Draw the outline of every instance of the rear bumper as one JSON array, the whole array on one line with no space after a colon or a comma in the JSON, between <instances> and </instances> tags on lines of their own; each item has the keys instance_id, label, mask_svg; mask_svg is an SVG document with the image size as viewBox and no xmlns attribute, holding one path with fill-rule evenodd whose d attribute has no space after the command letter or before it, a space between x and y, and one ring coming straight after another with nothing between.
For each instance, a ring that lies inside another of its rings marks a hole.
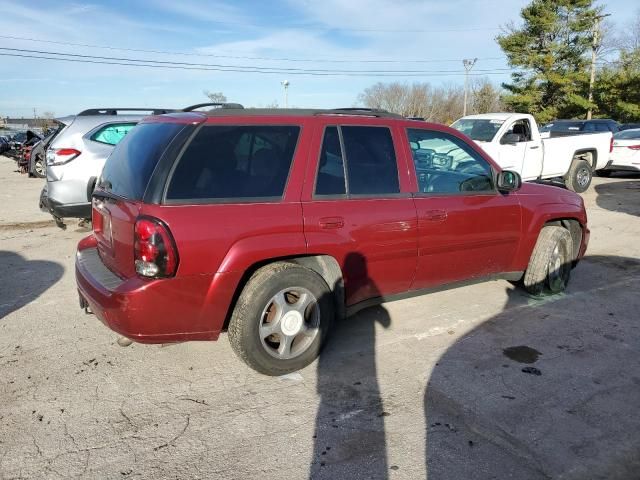
<instances>
[{"instance_id":1,"label":"rear bumper","mask_svg":"<svg viewBox=\"0 0 640 480\"><path fill-rule=\"evenodd\" d=\"M141 343L170 343L194 340L216 340L222 329L241 274L230 273L149 280L138 278L122 279L109 270L102 262L97 252L95 238L89 235L79 243L76 259L76 278L79 295L88 305L100 321L119 334Z\"/></svg>"},{"instance_id":2,"label":"rear bumper","mask_svg":"<svg viewBox=\"0 0 640 480\"><path fill-rule=\"evenodd\" d=\"M619 162L621 161L616 162L615 160L610 160L607 164L603 170L620 171L627 171L636 172L640 171L640 164L633 164L631 161L627 162Z\"/></svg>"},{"instance_id":3,"label":"rear bumper","mask_svg":"<svg viewBox=\"0 0 640 480\"><path fill-rule=\"evenodd\" d=\"M49 196L48 195L47 205L48 203L49 212L56 217L61 218L83 218L91 219L91 203L71 204L64 205L56 201Z\"/></svg>"}]
</instances>

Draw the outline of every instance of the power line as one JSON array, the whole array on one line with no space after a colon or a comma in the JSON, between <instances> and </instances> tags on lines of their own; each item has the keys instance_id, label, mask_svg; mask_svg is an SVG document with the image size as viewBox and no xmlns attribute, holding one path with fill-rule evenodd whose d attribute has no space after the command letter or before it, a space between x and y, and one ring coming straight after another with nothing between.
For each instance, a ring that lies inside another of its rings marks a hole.
<instances>
[{"instance_id":1,"label":"power line","mask_svg":"<svg viewBox=\"0 0 640 480\"><path fill-rule=\"evenodd\" d=\"M90 44L38 39L26 37L0 35L0 38L8 39L78 47L94 48L110 50L171 55L203 57L255 60L293 62L335 63L446 63L453 62L457 63L461 59L412 59L408 60L394 59L369 60L349 59L313 59L291 58L284 58L253 56L225 55L205 53L201 53L177 51L155 50L120 47ZM484 57L478 59L483 61L498 60L505 60L504 56L500 57Z\"/></svg>"},{"instance_id":2,"label":"power line","mask_svg":"<svg viewBox=\"0 0 640 480\"><path fill-rule=\"evenodd\" d=\"M163 66L175 68L182 67L189 69L201 68L222 71L241 71L251 73L276 73L322 75L363 75L408 76L430 74L461 74L456 70L340 70L318 69L306 69L289 67L285 68L279 68L252 66L197 63L151 60L122 57L112 57L37 50L0 47L1 50L33 55L53 55L57 57L68 57L79 60L95 60L117 62L126 62L126 64L134 64L138 66L153 66L158 67ZM512 69L505 68L501 69L476 70L482 73L496 73L502 71L508 72Z\"/></svg>"},{"instance_id":3,"label":"power line","mask_svg":"<svg viewBox=\"0 0 640 480\"><path fill-rule=\"evenodd\" d=\"M142 63L145 60L141 60L126 62L124 61L96 60L85 58L64 58L59 56L53 57L35 54L3 53L0 52L0 56L23 58L29 58L78 63L113 65L153 68L185 70L230 72L243 73L274 74L302 75L313 76L333 76L356 77L435 77L463 75L466 73L453 71L449 73L440 72L436 73L426 71L422 73L409 73L405 74L395 73L388 73L382 72L378 73L346 72L342 73L332 72L315 72L313 71L303 72L276 70L252 70L247 67L222 68L218 67L191 67L183 65L158 64ZM503 74L506 72L498 71L484 71L484 73L469 74L476 76L484 76L496 74Z\"/></svg>"}]
</instances>

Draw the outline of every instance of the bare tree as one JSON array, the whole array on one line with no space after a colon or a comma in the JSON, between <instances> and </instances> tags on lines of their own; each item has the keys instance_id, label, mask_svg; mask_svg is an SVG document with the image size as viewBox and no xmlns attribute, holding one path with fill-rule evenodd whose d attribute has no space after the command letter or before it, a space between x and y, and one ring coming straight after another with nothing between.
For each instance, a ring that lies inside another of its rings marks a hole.
<instances>
[{"instance_id":1,"label":"bare tree","mask_svg":"<svg viewBox=\"0 0 640 480\"><path fill-rule=\"evenodd\" d=\"M471 103L473 113L487 113L504 111L505 107L501 99L501 93L500 89L496 87L486 78L483 78L475 81L472 85L472 98Z\"/></svg>"},{"instance_id":2,"label":"bare tree","mask_svg":"<svg viewBox=\"0 0 640 480\"><path fill-rule=\"evenodd\" d=\"M627 24L626 28L623 29L624 32L620 39L620 48L628 52L640 49L640 7L635 11L635 16Z\"/></svg>"},{"instance_id":3,"label":"bare tree","mask_svg":"<svg viewBox=\"0 0 640 480\"><path fill-rule=\"evenodd\" d=\"M462 115L463 105L463 89L457 85L451 85L433 88L429 83L414 83L410 85L397 82L389 83L383 83L379 82L365 89L358 97L358 102L366 107L382 109L408 117L419 117L429 121L443 123L450 123Z\"/></svg>"},{"instance_id":4,"label":"bare tree","mask_svg":"<svg viewBox=\"0 0 640 480\"><path fill-rule=\"evenodd\" d=\"M211 92L207 90L202 91L206 97L207 96L211 102L216 103L223 103L227 102L227 97L221 92Z\"/></svg>"}]
</instances>

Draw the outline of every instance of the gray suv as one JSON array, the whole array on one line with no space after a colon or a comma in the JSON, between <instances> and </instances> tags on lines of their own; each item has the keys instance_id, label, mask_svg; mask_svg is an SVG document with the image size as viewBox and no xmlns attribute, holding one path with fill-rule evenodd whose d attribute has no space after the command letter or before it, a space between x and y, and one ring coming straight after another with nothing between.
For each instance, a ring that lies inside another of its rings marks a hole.
<instances>
[{"instance_id":1,"label":"gray suv","mask_svg":"<svg viewBox=\"0 0 640 480\"><path fill-rule=\"evenodd\" d=\"M41 205L53 215L58 225L64 227L62 218L69 217L87 219L91 218L91 195L96 179L100 174L107 158L117 143L145 116L168 113L174 110L168 109L120 108L87 109L74 117L63 119L66 125L49 146L46 153L46 171L47 183L41 197Z\"/></svg>"}]
</instances>

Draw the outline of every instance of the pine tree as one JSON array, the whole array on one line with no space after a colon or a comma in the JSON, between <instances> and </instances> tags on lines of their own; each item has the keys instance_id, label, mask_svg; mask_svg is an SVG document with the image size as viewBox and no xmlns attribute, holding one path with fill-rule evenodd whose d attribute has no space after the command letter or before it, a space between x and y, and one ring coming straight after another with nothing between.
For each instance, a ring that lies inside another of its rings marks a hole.
<instances>
[{"instance_id":1,"label":"pine tree","mask_svg":"<svg viewBox=\"0 0 640 480\"><path fill-rule=\"evenodd\" d=\"M587 54L591 48L594 20L601 10L593 6L593 0L534 0L520 11L524 23L521 27L509 26L504 34L497 37L498 42L508 59L510 66L517 69L512 75L512 83L502 85L508 92L502 100L514 111L533 114L541 123L557 118L583 117L589 105L586 94L588 79L587 67L588 63Z\"/></svg>"}]
</instances>

